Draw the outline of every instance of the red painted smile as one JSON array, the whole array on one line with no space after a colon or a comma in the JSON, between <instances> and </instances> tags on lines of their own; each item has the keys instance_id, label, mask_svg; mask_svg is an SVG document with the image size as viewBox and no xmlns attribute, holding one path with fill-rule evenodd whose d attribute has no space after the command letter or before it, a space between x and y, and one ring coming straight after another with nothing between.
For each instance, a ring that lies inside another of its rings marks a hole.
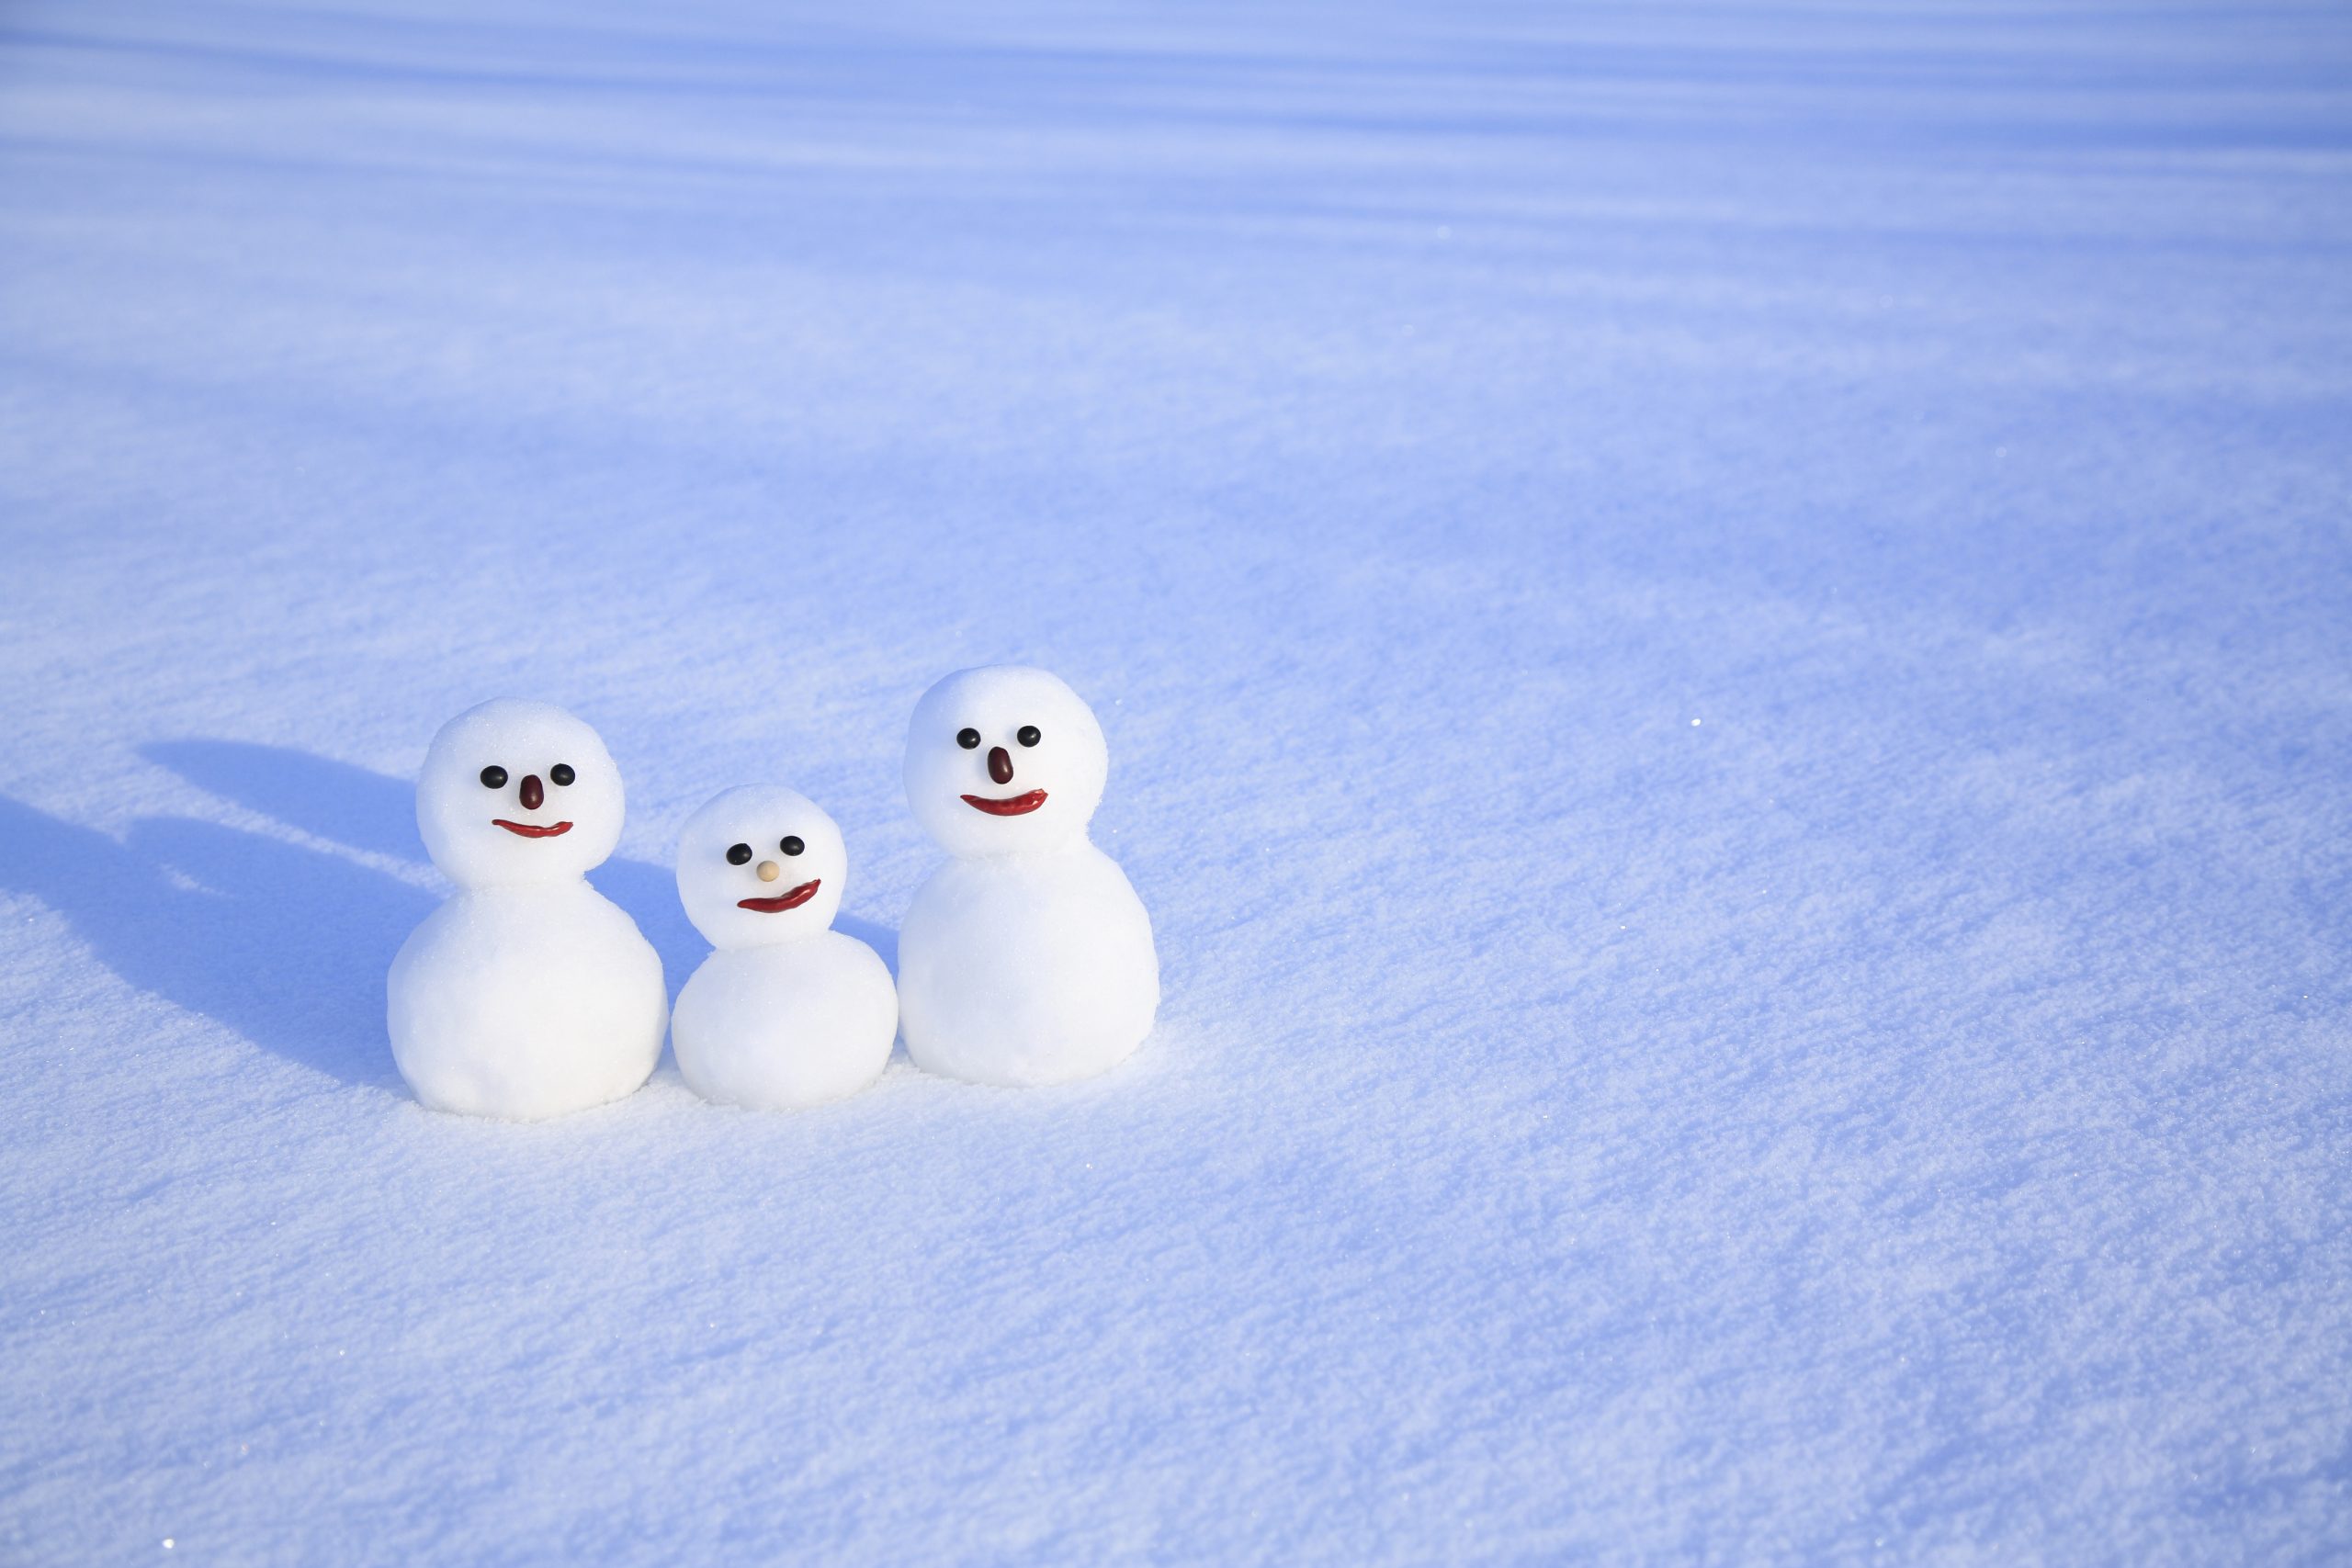
<instances>
[{"instance_id":1,"label":"red painted smile","mask_svg":"<svg viewBox=\"0 0 2352 1568\"><path fill-rule=\"evenodd\" d=\"M1042 807L1047 798L1046 790L1038 789L1015 796L998 799L991 799L967 795L963 795L962 799L976 809L995 816L1015 816L1029 813Z\"/></svg>"},{"instance_id":2,"label":"red painted smile","mask_svg":"<svg viewBox=\"0 0 2352 1568\"><path fill-rule=\"evenodd\" d=\"M816 894L820 886L820 879L814 879L778 896L769 897L751 898L739 901L739 908L762 912L780 912L797 908L804 904Z\"/></svg>"},{"instance_id":3,"label":"red painted smile","mask_svg":"<svg viewBox=\"0 0 2352 1568\"><path fill-rule=\"evenodd\" d=\"M571 830L573 824L568 820L543 827L518 823L504 819L492 819L493 823L519 836L533 839L549 838L559 836Z\"/></svg>"}]
</instances>

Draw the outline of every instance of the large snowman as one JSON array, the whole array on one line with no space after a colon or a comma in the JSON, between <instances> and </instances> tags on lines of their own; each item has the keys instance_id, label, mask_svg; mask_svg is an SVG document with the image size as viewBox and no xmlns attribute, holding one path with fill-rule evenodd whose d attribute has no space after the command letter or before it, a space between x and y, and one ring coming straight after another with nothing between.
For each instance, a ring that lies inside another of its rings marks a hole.
<instances>
[{"instance_id":1,"label":"large snowman","mask_svg":"<svg viewBox=\"0 0 2352 1568\"><path fill-rule=\"evenodd\" d=\"M1091 843L1086 829L1103 792L1109 762L1102 729L1087 705L1061 679L1036 668L1001 666L964 671L943 679L920 699L910 729L903 776L912 813L951 859L919 889L899 934L900 1027L913 1061L930 1071L993 1085L1036 1085L1073 1080L1103 1071L1129 1055L1150 1032L1159 998L1158 964L1148 917L1121 868Z\"/></svg>"},{"instance_id":2,"label":"large snowman","mask_svg":"<svg viewBox=\"0 0 2352 1568\"><path fill-rule=\"evenodd\" d=\"M621 833L625 794L615 765L596 732L564 710L546 704L497 700L474 707L446 724L430 745L416 793L419 828L434 864L459 888L402 945L389 974L388 1022L396 1065L422 1103L435 1109L521 1120L548 1118L619 1099L643 1085L659 1058L669 1010L660 959L627 914L590 886L583 874L610 856Z\"/></svg>"},{"instance_id":3,"label":"large snowman","mask_svg":"<svg viewBox=\"0 0 2352 1568\"><path fill-rule=\"evenodd\" d=\"M680 896L690 919L716 948L680 993L673 1026L673 1045L688 1086L708 1100L773 1110L811 1105L851 1094L874 1081L887 1064L896 1032L899 1008L888 970L870 947L830 928L842 898L848 867L843 838L831 817L786 787L753 785L727 790L698 810L683 829L676 867Z\"/></svg>"}]
</instances>

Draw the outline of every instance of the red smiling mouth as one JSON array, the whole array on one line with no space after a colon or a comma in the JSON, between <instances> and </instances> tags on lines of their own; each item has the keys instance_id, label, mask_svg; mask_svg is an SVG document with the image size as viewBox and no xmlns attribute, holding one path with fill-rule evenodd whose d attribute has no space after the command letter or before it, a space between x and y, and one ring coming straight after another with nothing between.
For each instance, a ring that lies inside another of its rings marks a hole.
<instances>
[{"instance_id":1,"label":"red smiling mouth","mask_svg":"<svg viewBox=\"0 0 2352 1568\"><path fill-rule=\"evenodd\" d=\"M519 836L534 839L551 838L568 832L574 825L569 820L544 827L518 823L504 819L492 819L493 823Z\"/></svg>"},{"instance_id":2,"label":"red smiling mouth","mask_svg":"<svg viewBox=\"0 0 2352 1568\"><path fill-rule=\"evenodd\" d=\"M967 795L963 795L962 799L976 809L996 816L1012 816L1025 814L1042 807L1047 798L1046 790L1037 789L1020 795L998 799L991 799Z\"/></svg>"},{"instance_id":3,"label":"red smiling mouth","mask_svg":"<svg viewBox=\"0 0 2352 1568\"><path fill-rule=\"evenodd\" d=\"M780 912L797 908L804 904L816 894L820 886L820 879L813 879L779 896L739 900L739 908L762 912Z\"/></svg>"}]
</instances>

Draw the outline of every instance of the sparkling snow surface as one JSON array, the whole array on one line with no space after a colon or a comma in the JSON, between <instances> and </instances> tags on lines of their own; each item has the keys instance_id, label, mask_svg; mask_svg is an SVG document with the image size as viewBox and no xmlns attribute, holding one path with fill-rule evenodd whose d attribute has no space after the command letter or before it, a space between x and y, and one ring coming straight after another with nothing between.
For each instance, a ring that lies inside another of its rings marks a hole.
<instances>
[{"instance_id":1,"label":"sparkling snow surface","mask_svg":"<svg viewBox=\"0 0 2352 1568\"><path fill-rule=\"evenodd\" d=\"M1160 7L516 4L20 4L0 20L0 1560L12 1563L1872 1562L2239 1563L2352 1552L2352 11L2313 6ZM637 915L678 985L703 955L670 878L676 829L722 785L786 782L840 819L853 856L842 928L882 949L935 855L904 809L899 756L910 705L939 673L998 660L1052 667L1101 712L1114 767L1097 832L1153 911L1168 995L1156 1037L1111 1076L1063 1090L991 1091L893 1065L873 1090L802 1115L714 1109L663 1067L620 1105L535 1127L427 1113L401 1089L383 1032L386 965L439 893L414 832L409 781L439 723L490 694L545 697L596 725L628 776L630 820L600 886Z\"/></svg>"}]
</instances>

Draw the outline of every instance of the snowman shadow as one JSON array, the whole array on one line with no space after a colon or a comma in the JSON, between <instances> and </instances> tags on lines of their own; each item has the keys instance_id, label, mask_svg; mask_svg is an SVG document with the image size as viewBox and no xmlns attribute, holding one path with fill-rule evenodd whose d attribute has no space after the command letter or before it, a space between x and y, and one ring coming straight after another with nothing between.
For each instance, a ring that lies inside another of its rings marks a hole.
<instances>
[{"instance_id":1,"label":"snowman shadow","mask_svg":"<svg viewBox=\"0 0 2352 1568\"><path fill-rule=\"evenodd\" d=\"M76 934L123 982L226 1025L255 1045L345 1083L398 1088L384 1033L383 968L405 934L435 904L432 895L360 863L302 846L188 818L147 818L134 822L121 839L49 816L20 802L0 796L0 886L31 895L67 919Z\"/></svg>"},{"instance_id":2,"label":"snowman shadow","mask_svg":"<svg viewBox=\"0 0 2352 1568\"><path fill-rule=\"evenodd\" d=\"M384 1030L385 976L400 945L444 896L344 855L193 818L141 818L119 839L0 795L0 887L31 896L67 919L81 941L125 983L220 1022L266 1051L345 1083L401 1089ZM415 826L410 783L293 750L235 741L183 739L143 746L141 755L213 794L336 845L428 866ZM590 881L632 916L661 956L672 997L708 953L684 916L669 867L618 858L592 872ZM874 947L896 971L896 931L845 915L835 925Z\"/></svg>"},{"instance_id":3,"label":"snowman shadow","mask_svg":"<svg viewBox=\"0 0 2352 1568\"><path fill-rule=\"evenodd\" d=\"M415 824L413 783L293 750L245 742L187 739L146 745L141 754L211 793L325 840L429 866ZM661 957L672 998L708 953L708 945L685 918L672 867L617 856L589 874L589 881L631 916ZM874 948L897 975L897 931L876 922L843 913L834 926ZM388 968L396 942L381 957Z\"/></svg>"}]
</instances>

